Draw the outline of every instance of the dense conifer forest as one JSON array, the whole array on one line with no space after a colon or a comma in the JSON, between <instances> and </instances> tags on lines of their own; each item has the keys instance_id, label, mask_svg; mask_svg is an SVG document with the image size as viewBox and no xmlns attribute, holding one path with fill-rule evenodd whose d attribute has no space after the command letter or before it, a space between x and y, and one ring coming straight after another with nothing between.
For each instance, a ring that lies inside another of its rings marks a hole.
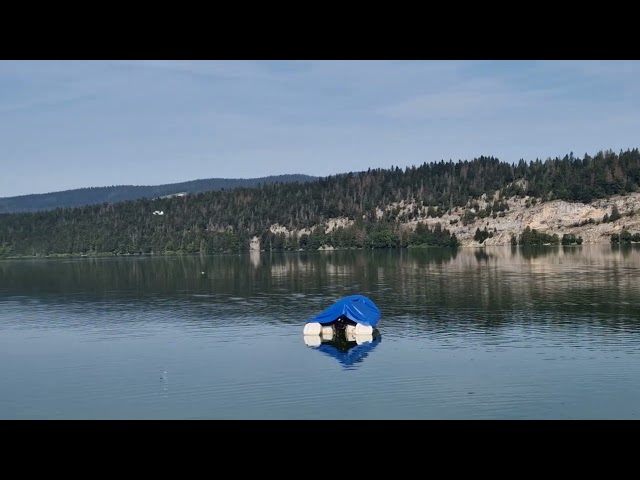
<instances>
[{"instance_id":1,"label":"dense conifer forest","mask_svg":"<svg viewBox=\"0 0 640 480\"><path fill-rule=\"evenodd\" d=\"M453 209L469 205L484 194L493 197L497 190L499 195L484 214L498 214L504 211L506 198L528 195L546 201L557 199L585 203L612 195L640 191L640 151L634 149L620 152L602 151L593 156L574 157L573 153L556 159L523 161L513 164L484 156L468 161L442 161L404 168L373 169L324 177L312 182L296 182L269 184L167 198L139 200L36 212L0 215L0 255L217 253L248 251L252 236L260 238L261 249L273 250L316 249L322 246L340 248L378 248L424 246L457 246L458 240L444 225L428 226L420 223L414 232L403 227L406 222L417 219L419 205L426 208L429 216L436 218ZM325 233L324 228L312 229L334 218L349 218L355 223ZM290 236L269 230L275 224L297 232ZM403 213L396 204L402 201L414 202L413 210ZM527 231L523 243L537 243L541 237ZM577 238L550 239L565 244L579 243ZM491 233L480 230L478 235L485 238ZM385 213L379 217L376 209L380 209Z\"/></svg>"}]
</instances>

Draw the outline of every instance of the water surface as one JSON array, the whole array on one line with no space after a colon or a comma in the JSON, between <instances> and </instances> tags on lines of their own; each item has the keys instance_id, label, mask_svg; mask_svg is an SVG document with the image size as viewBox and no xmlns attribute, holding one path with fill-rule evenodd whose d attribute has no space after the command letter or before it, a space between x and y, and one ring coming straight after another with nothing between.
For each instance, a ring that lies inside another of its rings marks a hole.
<instances>
[{"instance_id":1,"label":"water surface","mask_svg":"<svg viewBox=\"0 0 640 480\"><path fill-rule=\"evenodd\" d=\"M150 258L146 257L0 260L0 419L636 419L640 413L640 247L599 246L522 248L386 250ZM357 293L369 296L383 312L376 341L337 351L306 345L302 333L304 322L342 296Z\"/></svg>"}]
</instances>

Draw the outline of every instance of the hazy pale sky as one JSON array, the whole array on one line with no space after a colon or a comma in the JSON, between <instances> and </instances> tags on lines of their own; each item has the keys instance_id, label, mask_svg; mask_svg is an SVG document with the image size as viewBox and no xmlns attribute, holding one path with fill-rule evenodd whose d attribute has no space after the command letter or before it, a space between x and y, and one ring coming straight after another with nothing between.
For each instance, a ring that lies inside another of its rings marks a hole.
<instances>
[{"instance_id":1,"label":"hazy pale sky","mask_svg":"<svg viewBox=\"0 0 640 480\"><path fill-rule=\"evenodd\" d=\"M376 167L409 166L431 161L469 159L488 154L510 162L585 153L640 147L640 61L131 61L0 61L0 197L93 186L164 184L210 177L246 178L295 172L321 176Z\"/></svg>"}]
</instances>

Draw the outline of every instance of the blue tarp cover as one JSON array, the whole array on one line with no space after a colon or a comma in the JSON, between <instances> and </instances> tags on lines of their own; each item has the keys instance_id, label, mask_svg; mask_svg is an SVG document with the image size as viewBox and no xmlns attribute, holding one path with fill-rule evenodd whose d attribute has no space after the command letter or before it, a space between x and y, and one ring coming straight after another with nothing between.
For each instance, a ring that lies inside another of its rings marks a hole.
<instances>
[{"instance_id":1,"label":"blue tarp cover","mask_svg":"<svg viewBox=\"0 0 640 480\"><path fill-rule=\"evenodd\" d=\"M354 322L367 326L375 327L379 322L381 317L381 313L377 306L368 298L362 295L352 295L343 298L325 310L309 320L309 323L316 322L323 324L329 324L333 322L343 315Z\"/></svg>"}]
</instances>

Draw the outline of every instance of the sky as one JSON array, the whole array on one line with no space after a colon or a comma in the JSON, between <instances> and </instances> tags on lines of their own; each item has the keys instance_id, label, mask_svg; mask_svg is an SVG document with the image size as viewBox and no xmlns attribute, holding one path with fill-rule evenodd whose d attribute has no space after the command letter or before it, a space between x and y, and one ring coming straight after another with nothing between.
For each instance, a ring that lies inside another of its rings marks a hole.
<instances>
[{"instance_id":1,"label":"sky","mask_svg":"<svg viewBox=\"0 0 640 480\"><path fill-rule=\"evenodd\" d=\"M351 61L347 60L283 61L112 60L20 61L0 60L0 197L111 185L155 185L207 178L248 178L295 173L323 176L380 167L420 165L424 162L470 160L485 154L509 162L563 156L572 152L577 156L609 149L617 151L640 147L640 61L469 61L455 60Z\"/></svg>"}]
</instances>

